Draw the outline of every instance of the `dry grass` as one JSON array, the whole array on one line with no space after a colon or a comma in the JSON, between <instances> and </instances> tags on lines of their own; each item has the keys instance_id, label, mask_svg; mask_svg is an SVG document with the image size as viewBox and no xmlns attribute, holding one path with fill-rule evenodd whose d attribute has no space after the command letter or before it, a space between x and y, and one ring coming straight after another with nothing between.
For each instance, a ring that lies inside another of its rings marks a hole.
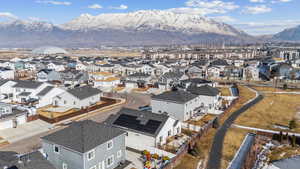
<instances>
[{"instance_id":1,"label":"dry grass","mask_svg":"<svg viewBox=\"0 0 300 169\"><path fill-rule=\"evenodd\" d=\"M131 91L135 92L144 92L148 90L149 88L150 87L147 87L143 88L136 88Z\"/></svg>"},{"instance_id":2,"label":"dry grass","mask_svg":"<svg viewBox=\"0 0 300 169\"><path fill-rule=\"evenodd\" d=\"M199 153L199 157L203 159L208 159L209 154L212 144L216 131L217 130L213 128L209 130L209 132L202 136L202 137L198 142L197 141L196 148Z\"/></svg>"},{"instance_id":3,"label":"dry grass","mask_svg":"<svg viewBox=\"0 0 300 169\"><path fill-rule=\"evenodd\" d=\"M201 119L196 121L192 120L187 121L187 123L198 126L203 126L209 122L209 121L213 120L216 116L214 115L208 114L206 115L202 118Z\"/></svg>"},{"instance_id":4,"label":"dry grass","mask_svg":"<svg viewBox=\"0 0 300 169\"><path fill-rule=\"evenodd\" d=\"M223 147L221 164L221 168L227 168L227 167L234 157L241 145L244 139L248 132L248 131L240 129L234 128L230 128L227 132L225 137Z\"/></svg>"},{"instance_id":5,"label":"dry grass","mask_svg":"<svg viewBox=\"0 0 300 169\"><path fill-rule=\"evenodd\" d=\"M255 86L257 87L252 87L255 89L262 92L299 92L300 90L300 89L287 89L285 90L278 88L263 86Z\"/></svg>"},{"instance_id":6,"label":"dry grass","mask_svg":"<svg viewBox=\"0 0 300 169\"><path fill-rule=\"evenodd\" d=\"M124 87L117 87L112 90L117 91L121 91L126 88Z\"/></svg>"},{"instance_id":7,"label":"dry grass","mask_svg":"<svg viewBox=\"0 0 300 169\"><path fill-rule=\"evenodd\" d=\"M239 88L240 95L237 101L232 107L227 110L228 111L220 120L220 124L223 124L226 119L235 111L239 109L246 103L251 99L255 97L256 96L255 92L251 91L251 90L244 86L238 86L238 90Z\"/></svg>"},{"instance_id":8,"label":"dry grass","mask_svg":"<svg viewBox=\"0 0 300 169\"><path fill-rule=\"evenodd\" d=\"M288 126L290 121L294 119L299 119L297 112L299 112L300 104L299 99L300 101L300 95L284 94L265 94L265 98L260 102L253 107L252 107L242 114L236 121L237 124L253 127L261 128L266 129L278 130L273 125L277 124L281 125ZM297 120L298 127L292 131L300 132L300 124Z\"/></svg>"},{"instance_id":9,"label":"dry grass","mask_svg":"<svg viewBox=\"0 0 300 169\"><path fill-rule=\"evenodd\" d=\"M221 88L217 88L220 90L221 94L221 96L231 96L231 93L229 88L223 87L219 87Z\"/></svg>"},{"instance_id":10,"label":"dry grass","mask_svg":"<svg viewBox=\"0 0 300 169\"><path fill-rule=\"evenodd\" d=\"M270 154L268 154L268 157L270 162L279 160L294 157L292 156L300 155L300 147L283 146L279 146L281 147L277 147L271 150Z\"/></svg>"},{"instance_id":11,"label":"dry grass","mask_svg":"<svg viewBox=\"0 0 300 169\"><path fill-rule=\"evenodd\" d=\"M196 169L197 167L197 166L199 159L191 155L187 154L181 159L179 166L178 164L174 169Z\"/></svg>"}]
</instances>

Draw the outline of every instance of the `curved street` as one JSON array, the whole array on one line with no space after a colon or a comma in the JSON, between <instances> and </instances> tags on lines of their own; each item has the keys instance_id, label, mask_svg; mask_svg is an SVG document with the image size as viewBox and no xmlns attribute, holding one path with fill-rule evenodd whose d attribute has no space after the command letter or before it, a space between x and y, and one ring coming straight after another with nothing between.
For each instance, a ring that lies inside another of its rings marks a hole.
<instances>
[{"instance_id":1,"label":"curved street","mask_svg":"<svg viewBox=\"0 0 300 169\"><path fill-rule=\"evenodd\" d=\"M219 127L214 137L213 143L211 149L209 156L209 160L207 164L207 169L220 169L221 164L222 152L224 139L227 131L231 126L234 122L239 116L241 114L259 102L263 99L263 97L259 92L255 99L252 100L247 103L242 107L236 111L232 113L232 115L227 119L226 120L223 125Z\"/></svg>"}]
</instances>

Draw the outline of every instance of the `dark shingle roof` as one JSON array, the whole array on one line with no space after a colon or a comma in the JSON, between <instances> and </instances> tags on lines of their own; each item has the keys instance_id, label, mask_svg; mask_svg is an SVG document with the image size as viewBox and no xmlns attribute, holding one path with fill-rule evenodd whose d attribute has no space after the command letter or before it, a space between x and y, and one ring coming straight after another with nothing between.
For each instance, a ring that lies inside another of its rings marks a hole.
<instances>
[{"instance_id":1,"label":"dark shingle roof","mask_svg":"<svg viewBox=\"0 0 300 169\"><path fill-rule=\"evenodd\" d=\"M55 168L50 162L46 160L40 152L35 152L24 155L21 156L14 152L6 152L0 151L0 168L4 168L5 166L10 168L11 166L12 168L14 167L18 169L55 169ZM19 158L22 162L22 163L19 162ZM20 158L17 157L20 156ZM27 160L30 159L30 161Z\"/></svg>"},{"instance_id":2,"label":"dark shingle roof","mask_svg":"<svg viewBox=\"0 0 300 169\"><path fill-rule=\"evenodd\" d=\"M218 95L220 91L216 88L212 87L208 85L206 85L198 87L194 85L192 85L188 87L187 90L188 91L191 93L195 94L196 95L214 96L217 96Z\"/></svg>"},{"instance_id":3,"label":"dark shingle roof","mask_svg":"<svg viewBox=\"0 0 300 169\"><path fill-rule=\"evenodd\" d=\"M41 139L49 141L55 144L63 146L81 153L84 153L116 137L126 132L114 127L113 127L100 123L95 122L90 120L85 120L87 121L75 122L70 125L70 126L66 128L44 137Z\"/></svg>"},{"instance_id":4,"label":"dark shingle roof","mask_svg":"<svg viewBox=\"0 0 300 169\"><path fill-rule=\"evenodd\" d=\"M158 95L153 96L152 99L156 100L173 101L171 102L185 103L197 97L197 95L191 93L186 91L180 90L176 90L178 91L168 91Z\"/></svg>"},{"instance_id":5,"label":"dark shingle roof","mask_svg":"<svg viewBox=\"0 0 300 169\"><path fill-rule=\"evenodd\" d=\"M187 83L200 84L211 83L213 82L204 79L198 78L193 78L191 79L181 80L182 83Z\"/></svg>"},{"instance_id":6,"label":"dark shingle roof","mask_svg":"<svg viewBox=\"0 0 300 169\"><path fill-rule=\"evenodd\" d=\"M47 94L49 92L55 87L52 86L48 86L45 88L36 95L39 96L43 96Z\"/></svg>"},{"instance_id":7,"label":"dark shingle roof","mask_svg":"<svg viewBox=\"0 0 300 169\"><path fill-rule=\"evenodd\" d=\"M44 83L40 82L32 81L28 81L16 80L18 81L14 81L18 83L16 84L12 87L18 88L22 88L35 89L42 85Z\"/></svg>"},{"instance_id":8,"label":"dark shingle roof","mask_svg":"<svg viewBox=\"0 0 300 169\"><path fill-rule=\"evenodd\" d=\"M158 114L147 111L141 111L132 109L124 108L123 108L115 115L110 116L106 121L109 125L113 125L113 126L122 128L123 129L135 132L140 133L151 136L157 136L166 122L168 120L169 116L162 114Z\"/></svg>"},{"instance_id":9,"label":"dark shingle roof","mask_svg":"<svg viewBox=\"0 0 300 169\"><path fill-rule=\"evenodd\" d=\"M228 66L229 65L226 60L218 59L213 61L209 64L212 66Z\"/></svg>"},{"instance_id":10,"label":"dark shingle roof","mask_svg":"<svg viewBox=\"0 0 300 169\"><path fill-rule=\"evenodd\" d=\"M74 88L67 91L69 93L81 100L85 99L87 98L98 94L101 93L101 90L97 89L98 88L93 88L89 86L84 86L82 87Z\"/></svg>"},{"instance_id":11,"label":"dark shingle roof","mask_svg":"<svg viewBox=\"0 0 300 169\"><path fill-rule=\"evenodd\" d=\"M23 92L18 95L19 96L28 96L32 93L30 92Z\"/></svg>"}]
</instances>

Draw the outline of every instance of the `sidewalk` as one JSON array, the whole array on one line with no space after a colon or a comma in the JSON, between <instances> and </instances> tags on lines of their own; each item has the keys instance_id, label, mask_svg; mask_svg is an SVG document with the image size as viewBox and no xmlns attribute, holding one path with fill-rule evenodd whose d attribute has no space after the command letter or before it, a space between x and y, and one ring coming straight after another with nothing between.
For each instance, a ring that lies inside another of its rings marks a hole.
<instances>
[{"instance_id":1,"label":"sidewalk","mask_svg":"<svg viewBox=\"0 0 300 169\"><path fill-rule=\"evenodd\" d=\"M0 137L1 137L6 140L10 143L12 143L37 135L48 131L52 129L53 126L50 124L41 120L37 120L18 126L17 128L13 128L2 130L0 132Z\"/></svg>"}]
</instances>

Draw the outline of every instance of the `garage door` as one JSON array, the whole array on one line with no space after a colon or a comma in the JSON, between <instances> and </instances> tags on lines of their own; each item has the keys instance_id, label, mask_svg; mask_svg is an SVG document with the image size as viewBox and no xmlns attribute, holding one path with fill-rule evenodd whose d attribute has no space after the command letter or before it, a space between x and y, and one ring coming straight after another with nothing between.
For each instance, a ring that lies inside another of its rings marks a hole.
<instances>
[{"instance_id":1,"label":"garage door","mask_svg":"<svg viewBox=\"0 0 300 169\"><path fill-rule=\"evenodd\" d=\"M18 116L16 120L17 120L17 125L20 125L26 123L26 115L21 115L23 116Z\"/></svg>"}]
</instances>

